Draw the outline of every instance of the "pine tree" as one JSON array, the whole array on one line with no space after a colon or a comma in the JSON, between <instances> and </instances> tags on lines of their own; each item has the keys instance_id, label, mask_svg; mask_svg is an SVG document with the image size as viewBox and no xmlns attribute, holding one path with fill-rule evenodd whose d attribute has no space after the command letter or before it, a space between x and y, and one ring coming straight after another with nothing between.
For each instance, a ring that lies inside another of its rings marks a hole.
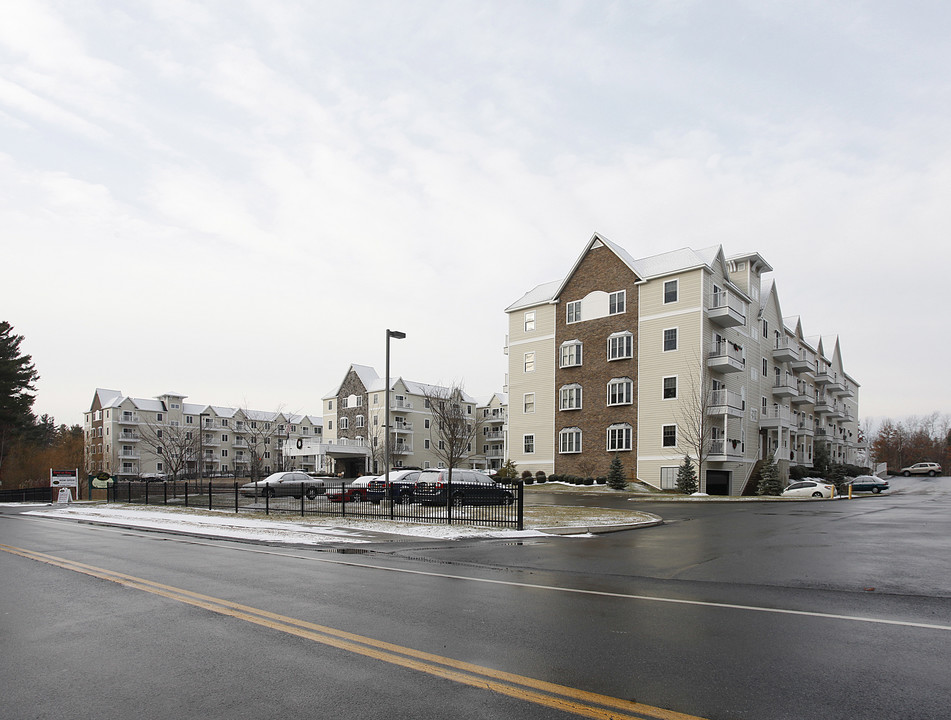
<instances>
[{"instance_id":1,"label":"pine tree","mask_svg":"<svg viewBox=\"0 0 951 720\"><path fill-rule=\"evenodd\" d=\"M20 347L24 337L13 333L13 326L5 321L0 321L0 478L2 478L3 461L10 441L20 432L33 426L35 419L31 409L35 398L35 382L39 377L30 355L21 354Z\"/></svg>"},{"instance_id":2,"label":"pine tree","mask_svg":"<svg viewBox=\"0 0 951 720\"><path fill-rule=\"evenodd\" d=\"M615 454L614 458L611 463L607 477L607 485L613 489L618 490L624 490L627 486L623 465L618 454Z\"/></svg>"},{"instance_id":3,"label":"pine tree","mask_svg":"<svg viewBox=\"0 0 951 720\"><path fill-rule=\"evenodd\" d=\"M677 487L679 491L685 494L692 494L696 492L698 488L696 471L689 456L685 455L683 463L678 467L677 483Z\"/></svg>"},{"instance_id":4,"label":"pine tree","mask_svg":"<svg viewBox=\"0 0 951 720\"><path fill-rule=\"evenodd\" d=\"M777 496L781 494L782 490L781 482L773 454L770 454L761 468L760 473L760 477L757 488L757 495L766 495Z\"/></svg>"}]
</instances>

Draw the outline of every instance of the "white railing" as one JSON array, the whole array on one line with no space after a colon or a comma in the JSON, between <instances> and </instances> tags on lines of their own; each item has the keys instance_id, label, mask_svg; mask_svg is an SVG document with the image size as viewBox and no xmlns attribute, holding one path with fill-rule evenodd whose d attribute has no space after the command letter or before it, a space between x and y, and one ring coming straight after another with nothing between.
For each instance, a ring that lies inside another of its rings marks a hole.
<instances>
[{"instance_id":1,"label":"white railing","mask_svg":"<svg viewBox=\"0 0 951 720\"><path fill-rule=\"evenodd\" d=\"M710 447L709 454L712 456L743 456L743 450L742 443L731 439L719 439L710 441Z\"/></svg>"},{"instance_id":2,"label":"white railing","mask_svg":"<svg viewBox=\"0 0 951 720\"><path fill-rule=\"evenodd\" d=\"M719 292L712 292L710 295L710 309L716 309L727 308L741 317L745 322L747 307L745 302L728 291L723 290Z\"/></svg>"},{"instance_id":3,"label":"white railing","mask_svg":"<svg viewBox=\"0 0 951 720\"><path fill-rule=\"evenodd\" d=\"M727 341L715 343L713 350L710 351L709 357L714 358L727 357L733 360L739 364L745 367L745 361L741 349L737 349L734 344Z\"/></svg>"},{"instance_id":4,"label":"white railing","mask_svg":"<svg viewBox=\"0 0 951 720\"><path fill-rule=\"evenodd\" d=\"M741 411L745 409L745 403L741 396L737 393L726 389L711 390L710 399L711 406L735 408Z\"/></svg>"},{"instance_id":5,"label":"white railing","mask_svg":"<svg viewBox=\"0 0 951 720\"><path fill-rule=\"evenodd\" d=\"M779 420L785 423L791 423L791 414L788 408L781 406L777 407L775 406L764 409L762 413L762 420Z\"/></svg>"}]
</instances>

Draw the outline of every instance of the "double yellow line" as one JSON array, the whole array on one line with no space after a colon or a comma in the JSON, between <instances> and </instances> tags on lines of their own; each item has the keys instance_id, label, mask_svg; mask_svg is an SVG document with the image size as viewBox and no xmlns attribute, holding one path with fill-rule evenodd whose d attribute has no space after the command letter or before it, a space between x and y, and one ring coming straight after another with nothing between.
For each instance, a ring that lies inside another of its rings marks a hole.
<instances>
[{"instance_id":1,"label":"double yellow line","mask_svg":"<svg viewBox=\"0 0 951 720\"><path fill-rule=\"evenodd\" d=\"M39 552L0 544L0 550L16 555L112 582L197 607L385 662L576 715L601 720L617 720L652 718L660 720L702 720L692 716L509 673L385 642L221 599Z\"/></svg>"}]
</instances>

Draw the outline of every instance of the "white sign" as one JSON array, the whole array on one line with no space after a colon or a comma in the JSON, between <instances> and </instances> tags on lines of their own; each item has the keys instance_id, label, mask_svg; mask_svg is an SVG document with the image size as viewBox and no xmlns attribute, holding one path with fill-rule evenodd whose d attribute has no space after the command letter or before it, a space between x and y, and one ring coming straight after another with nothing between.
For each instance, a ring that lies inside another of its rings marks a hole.
<instances>
[{"instance_id":1,"label":"white sign","mask_svg":"<svg viewBox=\"0 0 951 720\"><path fill-rule=\"evenodd\" d=\"M60 488L57 502L67 504L72 502L71 489L63 487L65 488Z\"/></svg>"},{"instance_id":2,"label":"white sign","mask_svg":"<svg viewBox=\"0 0 951 720\"><path fill-rule=\"evenodd\" d=\"M72 470L58 470L50 469L50 483L51 487L73 487L78 488L79 484L78 469Z\"/></svg>"}]
</instances>

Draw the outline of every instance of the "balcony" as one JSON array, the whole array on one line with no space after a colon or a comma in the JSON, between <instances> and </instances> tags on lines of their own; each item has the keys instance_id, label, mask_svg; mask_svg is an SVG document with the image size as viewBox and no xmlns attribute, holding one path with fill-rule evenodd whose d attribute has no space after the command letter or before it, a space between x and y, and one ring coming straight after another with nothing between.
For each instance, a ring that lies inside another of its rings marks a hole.
<instances>
[{"instance_id":1,"label":"balcony","mask_svg":"<svg viewBox=\"0 0 951 720\"><path fill-rule=\"evenodd\" d=\"M413 423L405 422L395 422L393 426L394 432L398 432L409 433L413 432Z\"/></svg>"},{"instance_id":2,"label":"balcony","mask_svg":"<svg viewBox=\"0 0 951 720\"><path fill-rule=\"evenodd\" d=\"M773 397L784 398L791 398L799 395L799 394L796 384L790 380L776 380L772 390Z\"/></svg>"},{"instance_id":3,"label":"balcony","mask_svg":"<svg viewBox=\"0 0 951 720\"><path fill-rule=\"evenodd\" d=\"M797 346L785 339L778 339L772 352L773 360L779 362L789 362L798 361L800 356L800 350Z\"/></svg>"},{"instance_id":4,"label":"balcony","mask_svg":"<svg viewBox=\"0 0 951 720\"><path fill-rule=\"evenodd\" d=\"M743 417L745 409L745 402L738 393L724 389L720 389L711 391L707 411L707 415L726 415L730 417Z\"/></svg>"},{"instance_id":5,"label":"balcony","mask_svg":"<svg viewBox=\"0 0 951 720\"><path fill-rule=\"evenodd\" d=\"M814 403L815 401L814 391L808 387L797 383L797 394L789 399L791 403L796 404Z\"/></svg>"},{"instance_id":6,"label":"balcony","mask_svg":"<svg viewBox=\"0 0 951 720\"><path fill-rule=\"evenodd\" d=\"M760 427L765 428L792 428L794 425L794 419L789 409L781 406L763 409L761 414L760 423Z\"/></svg>"},{"instance_id":7,"label":"balcony","mask_svg":"<svg viewBox=\"0 0 951 720\"><path fill-rule=\"evenodd\" d=\"M726 291L712 292L708 302L708 316L711 321L722 327L744 326L746 323L747 303L737 296Z\"/></svg>"},{"instance_id":8,"label":"balcony","mask_svg":"<svg viewBox=\"0 0 951 720\"><path fill-rule=\"evenodd\" d=\"M851 398L855 396L855 390L853 386L848 382L844 382L844 391L840 393L841 396L847 398Z\"/></svg>"},{"instance_id":9,"label":"balcony","mask_svg":"<svg viewBox=\"0 0 951 720\"><path fill-rule=\"evenodd\" d=\"M814 422L810 417L801 415L794 427L794 432L800 435L809 436L814 436Z\"/></svg>"},{"instance_id":10,"label":"balcony","mask_svg":"<svg viewBox=\"0 0 951 720\"><path fill-rule=\"evenodd\" d=\"M827 366L824 368L819 368L815 376L815 383L818 385L826 385L834 381L833 375Z\"/></svg>"},{"instance_id":11,"label":"balcony","mask_svg":"<svg viewBox=\"0 0 951 720\"><path fill-rule=\"evenodd\" d=\"M716 343L715 348L709 353L707 364L708 368L717 372L726 373L742 372L746 368L745 359L742 355L742 352L729 342Z\"/></svg>"},{"instance_id":12,"label":"balcony","mask_svg":"<svg viewBox=\"0 0 951 720\"><path fill-rule=\"evenodd\" d=\"M402 455L412 454L413 450L412 443L398 442L391 447L391 454Z\"/></svg>"},{"instance_id":13,"label":"balcony","mask_svg":"<svg viewBox=\"0 0 951 720\"><path fill-rule=\"evenodd\" d=\"M743 445L739 440L731 439L717 439L711 441L707 458L708 461L715 462L725 462L742 459L744 455L744 450Z\"/></svg>"},{"instance_id":14,"label":"balcony","mask_svg":"<svg viewBox=\"0 0 951 720\"><path fill-rule=\"evenodd\" d=\"M833 375L832 379L827 384L827 390L837 395L841 396L846 394L846 386L842 380Z\"/></svg>"},{"instance_id":15,"label":"balcony","mask_svg":"<svg viewBox=\"0 0 951 720\"><path fill-rule=\"evenodd\" d=\"M139 424L140 420L137 414L127 412L123 412L117 421L121 424Z\"/></svg>"},{"instance_id":16,"label":"balcony","mask_svg":"<svg viewBox=\"0 0 951 720\"><path fill-rule=\"evenodd\" d=\"M201 441L202 446L220 446L221 442L218 435L205 435Z\"/></svg>"},{"instance_id":17,"label":"balcony","mask_svg":"<svg viewBox=\"0 0 951 720\"><path fill-rule=\"evenodd\" d=\"M118 453L118 457L122 459L140 459L140 453L136 450L127 449L123 449Z\"/></svg>"},{"instance_id":18,"label":"balcony","mask_svg":"<svg viewBox=\"0 0 951 720\"><path fill-rule=\"evenodd\" d=\"M491 431L485 434L485 439L489 441L494 440L500 440L504 439L504 431Z\"/></svg>"},{"instance_id":19,"label":"balcony","mask_svg":"<svg viewBox=\"0 0 951 720\"><path fill-rule=\"evenodd\" d=\"M799 357L790 361L791 368L798 373L807 373L814 376L817 371L817 365L815 361L809 359L805 354L805 352L801 352Z\"/></svg>"},{"instance_id":20,"label":"balcony","mask_svg":"<svg viewBox=\"0 0 951 720\"><path fill-rule=\"evenodd\" d=\"M812 453L808 451L798 451L793 454L792 460L795 464L808 467L812 467Z\"/></svg>"},{"instance_id":21,"label":"balcony","mask_svg":"<svg viewBox=\"0 0 951 720\"><path fill-rule=\"evenodd\" d=\"M833 402L828 396L823 395L817 397L814 409L817 414L830 414L833 410Z\"/></svg>"},{"instance_id":22,"label":"balcony","mask_svg":"<svg viewBox=\"0 0 951 720\"><path fill-rule=\"evenodd\" d=\"M391 409L397 409L395 410L404 409L409 410L413 409L412 403L406 400L401 398L394 399Z\"/></svg>"},{"instance_id":23,"label":"balcony","mask_svg":"<svg viewBox=\"0 0 951 720\"><path fill-rule=\"evenodd\" d=\"M137 442L141 440L141 437L138 433L126 431L122 431L118 436L118 440L121 442Z\"/></svg>"}]
</instances>

